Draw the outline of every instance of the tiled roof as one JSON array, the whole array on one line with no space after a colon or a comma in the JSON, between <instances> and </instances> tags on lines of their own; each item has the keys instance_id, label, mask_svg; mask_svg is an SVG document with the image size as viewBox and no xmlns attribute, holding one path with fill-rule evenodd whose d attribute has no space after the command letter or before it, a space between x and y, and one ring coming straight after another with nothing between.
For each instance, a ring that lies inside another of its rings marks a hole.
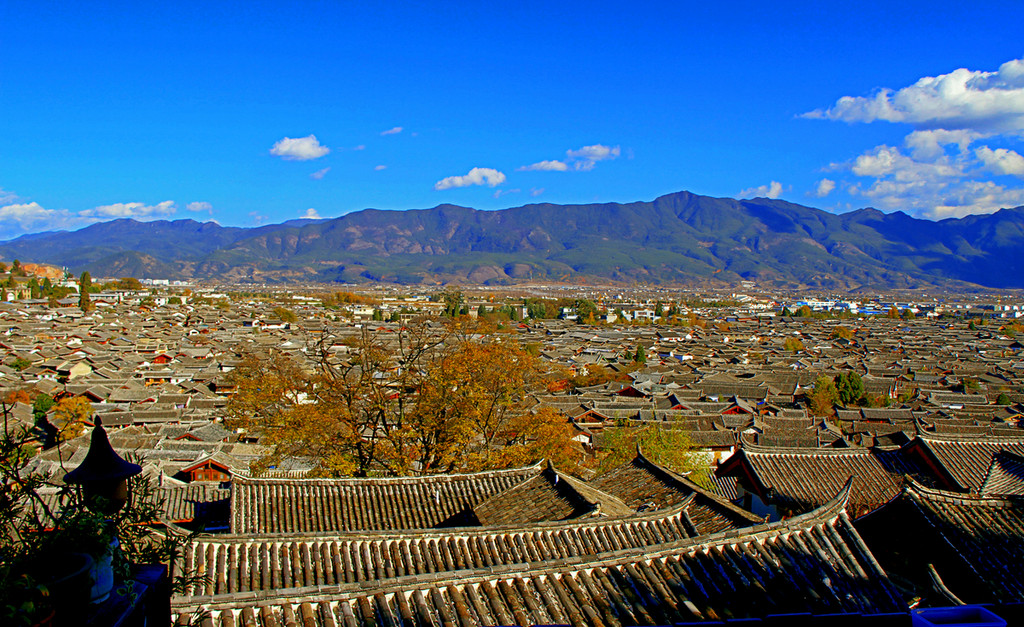
<instances>
[{"instance_id":1,"label":"tiled roof","mask_svg":"<svg viewBox=\"0 0 1024 627\"><path fill-rule=\"evenodd\" d=\"M989 470L981 489L981 493L987 495L1024 495L1024 457L1003 450L994 456Z\"/></svg>"},{"instance_id":2,"label":"tiled roof","mask_svg":"<svg viewBox=\"0 0 1024 627\"><path fill-rule=\"evenodd\" d=\"M491 497L540 473L541 465L526 468L459 475L369 479L268 479L234 475L232 483L232 507L231 528L233 533L284 533L430 528L466 524L465 517L473 507Z\"/></svg>"},{"instance_id":3,"label":"tiled roof","mask_svg":"<svg viewBox=\"0 0 1024 627\"><path fill-rule=\"evenodd\" d=\"M479 568L475 562L464 569L390 578L387 570L373 572L373 580L319 585L304 578L302 589L230 593L218 598L177 599L173 612L184 618L197 607L208 609L208 624L219 626L241 624L259 626L301 624L311 627L331 625L449 625L572 624L580 627L623 624L669 624L677 622L800 612L820 614L839 612L877 613L904 609L903 604L843 511L848 490L817 511L782 522L629 549L563 558L551 555L546 561ZM302 562L305 552L290 549L290 562ZM310 562L323 559L324 548L308 553ZM236 581L256 570L249 567L237 570ZM228 555L214 549L218 562L227 563ZM402 545L396 553L389 551L406 563ZM327 547L328 556L334 561L333 547Z\"/></svg>"},{"instance_id":4,"label":"tiled roof","mask_svg":"<svg viewBox=\"0 0 1024 627\"><path fill-rule=\"evenodd\" d=\"M382 579L478 568L490 568L553 560L570 559L681 540L695 535L685 518L689 500L676 507L624 518L611 519L605 518L483 528L462 528L447 530L402 531L385 534L346 533L329 536L206 536L193 541L185 553L185 566L210 574L209 580L190 589L186 595L215 597L239 592L375 581Z\"/></svg>"},{"instance_id":5,"label":"tiled roof","mask_svg":"<svg viewBox=\"0 0 1024 627\"><path fill-rule=\"evenodd\" d=\"M689 515L699 533L710 533L732 528L744 527L762 521L758 517L734 505L725 499L699 486L690 480L654 463L639 453L633 460L594 479L591 483L594 487L614 495L630 506L639 510L650 509L659 509L676 505L692 495L694 499L689 511Z\"/></svg>"},{"instance_id":6,"label":"tiled roof","mask_svg":"<svg viewBox=\"0 0 1024 627\"><path fill-rule=\"evenodd\" d=\"M930 434L918 436L914 444L925 448L948 475L958 489L965 491L979 492L988 474L993 457L999 452L1005 450L1020 455L1024 455L1024 437L975 437L970 439L962 437L945 437Z\"/></svg>"},{"instance_id":7,"label":"tiled roof","mask_svg":"<svg viewBox=\"0 0 1024 627\"><path fill-rule=\"evenodd\" d=\"M756 488L766 497L770 491L770 500L794 511L806 511L825 504L849 479L854 479L848 509L858 515L874 509L895 497L900 489L897 481L868 449L772 449L754 446L744 443L742 448L718 469L720 475L740 476L748 468L758 484Z\"/></svg>"},{"instance_id":8,"label":"tiled roof","mask_svg":"<svg viewBox=\"0 0 1024 627\"><path fill-rule=\"evenodd\" d=\"M632 509L613 496L606 494L575 479L560 473L549 467L541 473L489 498L473 508L473 512L481 525L492 526L515 524L527 524L545 521L566 520L599 513L603 515L620 516L634 513Z\"/></svg>"},{"instance_id":9,"label":"tiled roof","mask_svg":"<svg viewBox=\"0 0 1024 627\"><path fill-rule=\"evenodd\" d=\"M1003 602L1024 602L1024 580L1020 576L1020 568L1024 561L1024 502L1015 497L994 497L967 495L931 489L912 483L906 492L929 522L982 582L983 593L992 597L988 600Z\"/></svg>"}]
</instances>

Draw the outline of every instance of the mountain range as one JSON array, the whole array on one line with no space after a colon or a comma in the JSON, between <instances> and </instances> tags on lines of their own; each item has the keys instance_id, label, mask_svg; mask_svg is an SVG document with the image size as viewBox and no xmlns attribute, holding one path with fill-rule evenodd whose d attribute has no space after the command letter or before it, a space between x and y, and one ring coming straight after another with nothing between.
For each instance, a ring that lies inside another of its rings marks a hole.
<instances>
[{"instance_id":1,"label":"mountain range","mask_svg":"<svg viewBox=\"0 0 1024 627\"><path fill-rule=\"evenodd\" d=\"M297 220L254 228L228 227L191 220L139 222L127 218L96 224L76 231L36 233L0 243L0 258L65 266L75 273L88 269L94 276L275 282L289 281L506 284L524 281L574 280L719 285L748 281L779 287L847 290L972 285L996 288L1024 288L1024 207L1001 210L992 214L933 221L866 208L839 215L774 199L733 200L678 192L647 202L566 205L534 204L494 212L444 204L430 209L398 211L364 210L327 220Z\"/></svg>"}]
</instances>

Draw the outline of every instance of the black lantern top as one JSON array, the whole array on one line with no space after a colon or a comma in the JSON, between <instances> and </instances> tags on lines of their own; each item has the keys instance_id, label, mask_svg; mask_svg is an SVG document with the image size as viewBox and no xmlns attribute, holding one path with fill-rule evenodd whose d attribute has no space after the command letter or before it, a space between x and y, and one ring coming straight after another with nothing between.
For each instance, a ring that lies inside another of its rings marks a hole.
<instances>
[{"instance_id":1,"label":"black lantern top","mask_svg":"<svg viewBox=\"0 0 1024 627\"><path fill-rule=\"evenodd\" d=\"M115 452L110 443L101 419L97 417L91 437L91 443L85 459L79 466L66 474L64 478L65 482L85 485L97 482L118 482L140 473L142 469L140 465L126 461Z\"/></svg>"}]
</instances>

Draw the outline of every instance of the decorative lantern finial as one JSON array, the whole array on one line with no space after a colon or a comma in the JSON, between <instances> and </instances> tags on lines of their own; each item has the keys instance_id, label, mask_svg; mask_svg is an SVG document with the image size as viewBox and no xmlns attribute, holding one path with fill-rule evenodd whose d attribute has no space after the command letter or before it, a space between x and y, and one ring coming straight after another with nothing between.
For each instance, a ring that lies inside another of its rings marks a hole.
<instances>
[{"instance_id":1,"label":"decorative lantern finial","mask_svg":"<svg viewBox=\"0 0 1024 627\"><path fill-rule=\"evenodd\" d=\"M141 466L127 461L119 456L110 443L101 419L97 417L88 453L80 465L65 475L64 482L71 484L81 484L86 504L95 511L107 514L113 514L120 510L127 501L128 496L127 483L129 477L139 474L142 470Z\"/></svg>"}]
</instances>

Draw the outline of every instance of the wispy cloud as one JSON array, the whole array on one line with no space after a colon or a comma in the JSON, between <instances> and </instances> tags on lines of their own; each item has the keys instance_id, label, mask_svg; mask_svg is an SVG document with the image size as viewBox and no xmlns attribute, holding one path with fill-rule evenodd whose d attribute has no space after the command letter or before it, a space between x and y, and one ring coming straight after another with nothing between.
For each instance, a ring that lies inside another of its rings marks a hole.
<instances>
[{"instance_id":1,"label":"wispy cloud","mask_svg":"<svg viewBox=\"0 0 1024 627\"><path fill-rule=\"evenodd\" d=\"M308 208L300 217L307 219L319 220L323 219L315 208Z\"/></svg>"},{"instance_id":2,"label":"wispy cloud","mask_svg":"<svg viewBox=\"0 0 1024 627\"><path fill-rule=\"evenodd\" d=\"M518 168L517 171L567 171L570 169L567 163L557 160L546 160L540 162Z\"/></svg>"},{"instance_id":3,"label":"wispy cloud","mask_svg":"<svg viewBox=\"0 0 1024 627\"><path fill-rule=\"evenodd\" d=\"M374 168L375 171L381 171L386 170L388 166L387 165L379 164L381 165L376 165Z\"/></svg>"},{"instance_id":4,"label":"wispy cloud","mask_svg":"<svg viewBox=\"0 0 1024 627\"><path fill-rule=\"evenodd\" d=\"M617 146L610 146L599 144L595 144L575 149L566 150L566 158L562 160L545 160L529 165L519 167L516 171L550 171L563 172L572 170L581 171L589 171L593 170L597 162L616 159L621 155L621 148Z\"/></svg>"},{"instance_id":5,"label":"wispy cloud","mask_svg":"<svg viewBox=\"0 0 1024 627\"><path fill-rule=\"evenodd\" d=\"M434 189L440 191L455 188L478 185L486 185L492 187L499 185L506 180L506 175L498 170L490 168L473 167L468 174L463 176L449 176L439 181L434 185Z\"/></svg>"},{"instance_id":6,"label":"wispy cloud","mask_svg":"<svg viewBox=\"0 0 1024 627\"><path fill-rule=\"evenodd\" d=\"M175 214L177 207L173 201L166 201L153 205L138 202L118 203L77 211L70 211L66 209L47 209L37 202L21 203L12 203L0 206L0 232L14 236L29 232L45 230L73 230L95 223L113 219L128 218L144 221L165 218ZM213 208L209 203L191 203L185 207L196 212L192 207L201 205L205 211Z\"/></svg>"},{"instance_id":7,"label":"wispy cloud","mask_svg":"<svg viewBox=\"0 0 1024 627\"><path fill-rule=\"evenodd\" d=\"M381 132L380 135L383 136L393 135L400 134L404 129L400 126L396 126L392 128Z\"/></svg>"},{"instance_id":8,"label":"wispy cloud","mask_svg":"<svg viewBox=\"0 0 1024 627\"><path fill-rule=\"evenodd\" d=\"M278 156L286 160L296 160L303 161L316 159L324 156L330 152L330 149L320 144L314 134L308 136L299 138L293 138L285 137L274 144L270 151L272 155Z\"/></svg>"},{"instance_id":9,"label":"wispy cloud","mask_svg":"<svg viewBox=\"0 0 1024 627\"><path fill-rule=\"evenodd\" d=\"M585 146L577 150L567 150L567 158L573 161L573 165L575 169L583 171L588 171L593 169L595 164L600 161L617 159L621 153L620 146L613 147L600 144Z\"/></svg>"},{"instance_id":10,"label":"wispy cloud","mask_svg":"<svg viewBox=\"0 0 1024 627\"><path fill-rule=\"evenodd\" d=\"M516 194L521 192L521 190L517 188L516 189L502 190L496 190L493 195L494 199L498 199L503 196L511 194Z\"/></svg>"},{"instance_id":11,"label":"wispy cloud","mask_svg":"<svg viewBox=\"0 0 1024 627\"><path fill-rule=\"evenodd\" d=\"M818 198L823 198L827 196L835 189L836 185L835 181L827 178L823 178L818 183L814 195Z\"/></svg>"},{"instance_id":12,"label":"wispy cloud","mask_svg":"<svg viewBox=\"0 0 1024 627\"><path fill-rule=\"evenodd\" d=\"M784 191L782 183L772 180L769 185L763 185L743 190L738 193L741 198L765 197L771 199L778 199Z\"/></svg>"},{"instance_id":13,"label":"wispy cloud","mask_svg":"<svg viewBox=\"0 0 1024 627\"><path fill-rule=\"evenodd\" d=\"M533 197L537 197L543 194L545 190L544 188L532 188L530 191L530 195Z\"/></svg>"},{"instance_id":14,"label":"wispy cloud","mask_svg":"<svg viewBox=\"0 0 1024 627\"><path fill-rule=\"evenodd\" d=\"M331 167L325 167L325 168L318 170L314 172L309 175L310 179L315 180L319 180L323 179L326 174L330 171Z\"/></svg>"},{"instance_id":15,"label":"wispy cloud","mask_svg":"<svg viewBox=\"0 0 1024 627\"><path fill-rule=\"evenodd\" d=\"M185 207L187 211L194 212L206 212L212 215L213 207L211 203L205 201L189 202Z\"/></svg>"},{"instance_id":16,"label":"wispy cloud","mask_svg":"<svg viewBox=\"0 0 1024 627\"><path fill-rule=\"evenodd\" d=\"M173 201L168 200L154 205L148 205L138 202L110 204L79 212L78 215L85 218L112 219L126 218L139 219L163 217L176 213L176 207Z\"/></svg>"}]
</instances>

